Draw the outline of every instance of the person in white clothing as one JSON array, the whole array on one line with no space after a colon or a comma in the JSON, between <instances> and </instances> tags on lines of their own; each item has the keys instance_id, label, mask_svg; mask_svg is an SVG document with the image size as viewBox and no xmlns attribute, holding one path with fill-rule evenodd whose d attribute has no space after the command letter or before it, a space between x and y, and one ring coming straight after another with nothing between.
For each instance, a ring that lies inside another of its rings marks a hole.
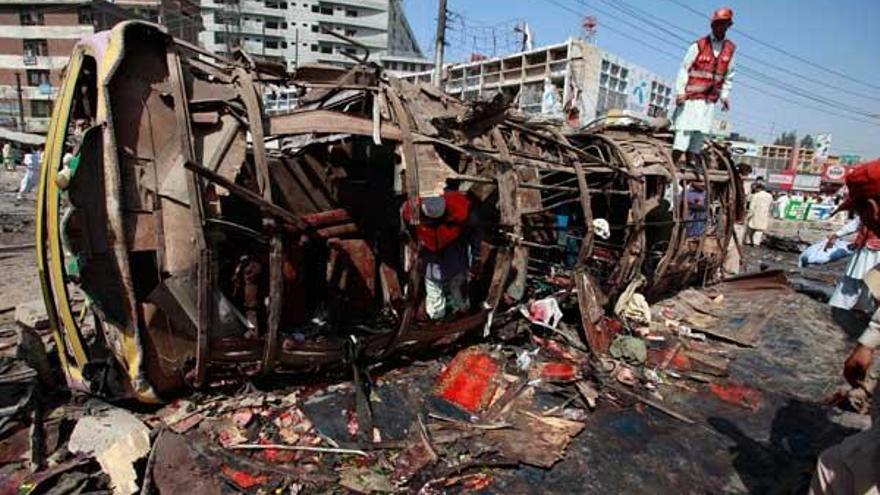
<instances>
[{"instance_id":1,"label":"person in white clothing","mask_svg":"<svg viewBox=\"0 0 880 495\"><path fill-rule=\"evenodd\" d=\"M721 8L713 13L711 24L712 34L691 44L684 58L676 80L676 107L672 120L675 133L673 148L673 157L677 164L683 160L690 168L699 168L702 148L705 135L711 131L714 115L715 102L720 101L723 111L729 110L729 98L733 77L735 72L734 61L735 46L733 42L725 38L727 30L733 23L733 11L729 8Z\"/></svg>"},{"instance_id":2,"label":"person in white clothing","mask_svg":"<svg viewBox=\"0 0 880 495\"><path fill-rule=\"evenodd\" d=\"M747 227L745 243L755 246L760 246L762 241L764 231L768 229L772 212L773 198L771 194L766 191L763 183L757 183L753 185L755 192L752 194L749 202L746 227Z\"/></svg>"},{"instance_id":3,"label":"person in white clothing","mask_svg":"<svg viewBox=\"0 0 880 495\"><path fill-rule=\"evenodd\" d=\"M39 150L32 150L25 154L23 164L25 167L25 174L21 181L18 193L16 199L18 201L22 200L25 194L29 193L36 184L39 173L41 157L41 154Z\"/></svg>"},{"instance_id":4,"label":"person in white clothing","mask_svg":"<svg viewBox=\"0 0 880 495\"><path fill-rule=\"evenodd\" d=\"M852 237L851 245L855 248L855 253L850 260L829 301L831 307L843 310L854 310L869 314L875 309L874 299L866 288L863 280L866 273L880 263L880 239L865 226L858 215L839 230L828 237L826 249L834 245L835 240Z\"/></svg>"}]
</instances>

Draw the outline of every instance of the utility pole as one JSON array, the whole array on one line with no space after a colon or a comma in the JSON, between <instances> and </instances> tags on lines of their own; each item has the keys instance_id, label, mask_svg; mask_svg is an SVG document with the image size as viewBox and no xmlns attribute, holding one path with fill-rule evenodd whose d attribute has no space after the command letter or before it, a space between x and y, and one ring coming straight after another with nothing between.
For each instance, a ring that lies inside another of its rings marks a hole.
<instances>
[{"instance_id":1,"label":"utility pole","mask_svg":"<svg viewBox=\"0 0 880 495\"><path fill-rule=\"evenodd\" d=\"M16 79L16 83L19 113L18 114L18 127L19 131L24 131L24 111L23 96L20 77L21 76L19 72L16 72L15 75Z\"/></svg>"},{"instance_id":2,"label":"utility pole","mask_svg":"<svg viewBox=\"0 0 880 495\"><path fill-rule=\"evenodd\" d=\"M435 65L433 73L432 82L433 86L441 87L441 79L445 38L447 11L447 0L439 0L435 53Z\"/></svg>"},{"instance_id":3,"label":"utility pole","mask_svg":"<svg viewBox=\"0 0 880 495\"><path fill-rule=\"evenodd\" d=\"M294 68L298 68L299 46L299 29L295 27L295 45L294 56L295 54Z\"/></svg>"}]
</instances>

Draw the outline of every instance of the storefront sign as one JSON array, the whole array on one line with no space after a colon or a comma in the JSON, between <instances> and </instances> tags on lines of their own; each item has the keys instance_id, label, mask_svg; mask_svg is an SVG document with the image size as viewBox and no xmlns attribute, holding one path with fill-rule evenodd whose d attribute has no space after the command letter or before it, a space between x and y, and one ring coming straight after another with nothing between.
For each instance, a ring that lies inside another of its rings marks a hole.
<instances>
[{"instance_id":1,"label":"storefront sign","mask_svg":"<svg viewBox=\"0 0 880 495\"><path fill-rule=\"evenodd\" d=\"M767 181L769 185L777 189L787 190L791 189L794 181L794 174L784 173L777 173L773 174L769 174Z\"/></svg>"},{"instance_id":2,"label":"storefront sign","mask_svg":"<svg viewBox=\"0 0 880 495\"><path fill-rule=\"evenodd\" d=\"M823 181L837 183L843 183L847 172L847 167L843 165L839 164L830 164L825 166L823 171L822 176Z\"/></svg>"},{"instance_id":3,"label":"storefront sign","mask_svg":"<svg viewBox=\"0 0 880 495\"><path fill-rule=\"evenodd\" d=\"M731 153L735 158L739 156L756 157L760 157L760 144L737 141L729 141L728 143Z\"/></svg>"},{"instance_id":4,"label":"storefront sign","mask_svg":"<svg viewBox=\"0 0 880 495\"><path fill-rule=\"evenodd\" d=\"M818 192L820 190L821 180L821 175L805 174L799 174L794 177L792 188L795 190L802 191Z\"/></svg>"}]
</instances>

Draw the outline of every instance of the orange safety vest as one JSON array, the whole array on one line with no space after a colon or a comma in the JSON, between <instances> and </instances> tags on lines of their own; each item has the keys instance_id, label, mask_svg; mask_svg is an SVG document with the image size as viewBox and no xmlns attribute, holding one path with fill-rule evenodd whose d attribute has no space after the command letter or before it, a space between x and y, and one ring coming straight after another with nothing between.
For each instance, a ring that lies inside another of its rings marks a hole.
<instances>
[{"instance_id":1,"label":"orange safety vest","mask_svg":"<svg viewBox=\"0 0 880 495\"><path fill-rule=\"evenodd\" d=\"M698 54L688 72L688 79L685 91L685 99L703 99L715 103L719 98L721 89L736 47L734 43L724 39L721 51L717 57L715 56L709 36L697 40Z\"/></svg>"},{"instance_id":2,"label":"orange safety vest","mask_svg":"<svg viewBox=\"0 0 880 495\"><path fill-rule=\"evenodd\" d=\"M470 201L464 193L453 191L444 193L446 205L444 217L434 222L423 222L415 226L416 234L422 246L430 252L438 252L446 248L458 239L464 231L465 225L469 216L471 207ZM411 223L411 199L402 206L402 217L405 223ZM421 198L418 198L418 203L421 207Z\"/></svg>"}]
</instances>

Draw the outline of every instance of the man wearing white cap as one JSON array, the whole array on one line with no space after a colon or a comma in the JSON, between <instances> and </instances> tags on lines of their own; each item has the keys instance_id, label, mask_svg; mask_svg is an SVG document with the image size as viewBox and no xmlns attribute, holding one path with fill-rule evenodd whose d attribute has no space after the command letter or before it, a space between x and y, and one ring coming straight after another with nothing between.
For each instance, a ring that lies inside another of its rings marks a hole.
<instances>
[{"instance_id":1,"label":"man wearing white cap","mask_svg":"<svg viewBox=\"0 0 880 495\"><path fill-rule=\"evenodd\" d=\"M468 289L468 276L472 258L476 264L479 259L480 237L473 218L471 202L463 192L451 191L439 196L419 198L421 216L419 224L413 227L421 248L421 258L424 262L425 270L425 307L428 317L433 320L443 319L447 315L469 310ZM412 225L410 202L406 202L402 209L402 218L406 224Z\"/></svg>"}]
</instances>

